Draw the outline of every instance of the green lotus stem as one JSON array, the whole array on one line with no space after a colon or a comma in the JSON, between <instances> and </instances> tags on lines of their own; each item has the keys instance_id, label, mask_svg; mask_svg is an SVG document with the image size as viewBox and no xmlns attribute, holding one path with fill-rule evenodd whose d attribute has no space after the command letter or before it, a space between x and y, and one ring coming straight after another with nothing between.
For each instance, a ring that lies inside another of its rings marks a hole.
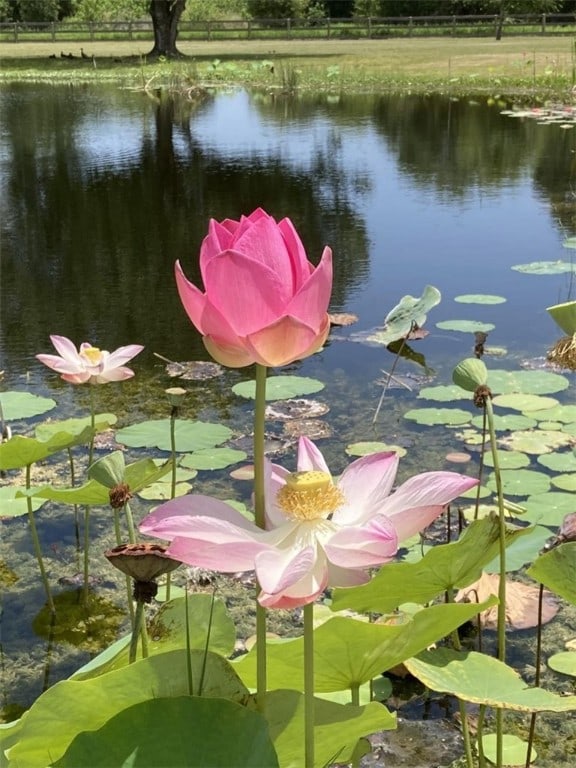
<instances>
[{"instance_id":1,"label":"green lotus stem","mask_svg":"<svg viewBox=\"0 0 576 768\"><path fill-rule=\"evenodd\" d=\"M147 629L145 615L143 610L141 621L141 628L140 632L142 653L142 658L147 658L149 655L148 634Z\"/></svg>"},{"instance_id":2,"label":"green lotus stem","mask_svg":"<svg viewBox=\"0 0 576 768\"><path fill-rule=\"evenodd\" d=\"M43 561L42 552L34 515L32 500L31 496L26 495L27 509L30 527L33 545L35 555L38 563L41 576L46 595L48 606L53 615L56 611L49 584ZM26 489L30 489L31 485L31 464L26 465Z\"/></svg>"},{"instance_id":3,"label":"green lotus stem","mask_svg":"<svg viewBox=\"0 0 576 768\"><path fill-rule=\"evenodd\" d=\"M462 727L462 731L466 760L467 768L474 768L474 764L468 720L465 702L458 697L458 703ZM458 652L462 649L457 627L451 634L453 646ZM447 602L454 603L454 596L451 589L446 592Z\"/></svg>"},{"instance_id":4,"label":"green lotus stem","mask_svg":"<svg viewBox=\"0 0 576 768\"><path fill-rule=\"evenodd\" d=\"M171 410L170 425L170 438L172 465L171 476L171 494L170 498L173 499L176 497L176 477L177 473L176 456L175 424L178 413L178 409L177 406L173 406ZM171 584L171 573L167 573L165 579L165 596L166 602L170 600Z\"/></svg>"},{"instance_id":5,"label":"green lotus stem","mask_svg":"<svg viewBox=\"0 0 576 768\"><path fill-rule=\"evenodd\" d=\"M134 522L133 517L130 506L127 501L124 506L124 507L128 529L128 534L129 542L132 544L136 543L136 538Z\"/></svg>"},{"instance_id":6,"label":"green lotus stem","mask_svg":"<svg viewBox=\"0 0 576 768\"><path fill-rule=\"evenodd\" d=\"M303 611L304 633L304 716L305 720L304 729L305 763L305 768L314 768L315 760L314 730L315 714L314 687L314 635L313 628L313 603L304 606ZM352 697L354 692L352 687Z\"/></svg>"},{"instance_id":7,"label":"green lotus stem","mask_svg":"<svg viewBox=\"0 0 576 768\"><path fill-rule=\"evenodd\" d=\"M88 466L92 464L94 445L95 421L95 412L94 397L93 392L92 385L89 385L90 412L90 423L92 431L92 434L89 445Z\"/></svg>"},{"instance_id":8,"label":"green lotus stem","mask_svg":"<svg viewBox=\"0 0 576 768\"><path fill-rule=\"evenodd\" d=\"M88 603L89 581L89 546L90 542L89 529L89 523L90 507L86 506L84 509L84 540L83 575L83 600L86 608Z\"/></svg>"},{"instance_id":9,"label":"green lotus stem","mask_svg":"<svg viewBox=\"0 0 576 768\"><path fill-rule=\"evenodd\" d=\"M478 761L478 768L486 768L485 757L483 747L483 727L486 710L486 705L480 705L479 710L477 729L477 739Z\"/></svg>"},{"instance_id":10,"label":"green lotus stem","mask_svg":"<svg viewBox=\"0 0 576 768\"><path fill-rule=\"evenodd\" d=\"M539 588L538 615L537 638L535 661L535 685L537 688L540 684L540 671L542 656L542 614L544 586L541 582ZM530 768L532 747L534 740L537 716L537 712L533 712L530 720L529 735L527 745L527 750L525 768Z\"/></svg>"},{"instance_id":11,"label":"green lotus stem","mask_svg":"<svg viewBox=\"0 0 576 768\"><path fill-rule=\"evenodd\" d=\"M125 575L126 588L127 592L127 600L129 611L131 626L134 627L134 622L135 618L133 601L132 596L132 583L131 578L127 575ZM116 543L118 546L122 544L122 540L119 515L119 510L114 508L114 524Z\"/></svg>"},{"instance_id":12,"label":"green lotus stem","mask_svg":"<svg viewBox=\"0 0 576 768\"><path fill-rule=\"evenodd\" d=\"M254 418L254 501L255 523L259 528L265 529L264 463L266 385L267 367L256 364L256 384ZM257 699L261 705L267 689L267 679L266 638L267 632L266 623L266 609L257 602L256 607L257 668Z\"/></svg>"},{"instance_id":13,"label":"green lotus stem","mask_svg":"<svg viewBox=\"0 0 576 768\"><path fill-rule=\"evenodd\" d=\"M139 600L136 603L136 609L129 651L129 662L130 664L136 661L137 649L139 636L141 635L141 627L143 623L144 611L144 605L143 601Z\"/></svg>"},{"instance_id":14,"label":"green lotus stem","mask_svg":"<svg viewBox=\"0 0 576 768\"><path fill-rule=\"evenodd\" d=\"M355 706L360 706L360 697L359 693L360 689L360 684L353 684L350 686L351 696L351 703Z\"/></svg>"},{"instance_id":15,"label":"green lotus stem","mask_svg":"<svg viewBox=\"0 0 576 768\"><path fill-rule=\"evenodd\" d=\"M79 568L80 537L79 534L79 516L78 518L79 509L78 505L74 503L74 522L77 554L77 568ZM67 451L69 460L70 472L70 483L71 487L75 487L75 471L74 460L71 448L68 446Z\"/></svg>"}]
</instances>

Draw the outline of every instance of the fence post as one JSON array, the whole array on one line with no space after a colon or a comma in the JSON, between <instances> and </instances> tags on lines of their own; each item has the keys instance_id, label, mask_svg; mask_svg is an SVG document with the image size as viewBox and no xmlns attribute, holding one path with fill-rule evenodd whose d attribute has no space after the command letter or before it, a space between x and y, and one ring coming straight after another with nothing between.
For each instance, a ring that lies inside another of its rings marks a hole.
<instances>
[{"instance_id":1,"label":"fence post","mask_svg":"<svg viewBox=\"0 0 576 768\"><path fill-rule=\"evenodd\" d=\"M328 40L331 36L331 20L329 16L327 19L327 38Z\"/></svg>"},{"instance_id":2,"label":"fence post","mask_svg":"<svg viewBox=\"0 0 576 768\"><path fill-rule=\"evenodd\" d=\"M290 39L291 37L291 19L289 18L287 18L287 35Z\"/></svg>"},{"instance_id":3,"label":"fence post","mask_svg":"<svg viewBox=\"0 0 576 768\"><path fill-rule=\"evenodd\" d=\"M94 21L90 21L88 22L90 41L93 42L94 40Z\"/></svg>"},{"instance_id":4,"label":"fence post","mask_svg":"<svg viewBox=\"0 0 576 768\"><path fill-rule=\"evenodd\" d=\"M17 23L14 23L13 26L13 33L14 41L17 42L18 40L18 27Z\"/></svg>"},{"instance_id":5,"label":"fence post","mask_svg":"<svg viewBox=\"0 0 576 768\"><path fill-rule=\"evenodd\" d=\"M411 37L412 35L413 21L413 17L411 16L409 17L408 32L408 36Z\"/></svg>"},{"instance_id":6,"label":"fence post","mask_svg":"<svg viewBox=\"0 0 576 768\"><path fill-rule=\"evenodd\" d=\"M210 41L211 39L211 22L209 21L207 21L207 40Z\"/></svg>"},{"instance_id":7,"label":"fence post","mask_svg":"<svg viewBox=\"0 0 576 768\"><path fill-rule=\"evenodd\" d=\"M546 32L546 15L544 12L541 16L541 33L543 36Z\"/></svg>"},{"instance_id":8,"label":"fence post","mask_svg":"<svg viewBox=\"0 0 576 768\"><path fill-rule=\"evenodd\" d=\"M132 24L133 24L132 20L129 20L128 24L128 28L129 40L132 40L133 38L133 33Z\"/></svg>"},{"instance_id":9,"label":"fence post","mask_svg":"<svg viewBox=\"0 0 576 768\"><path fill-rule=\"evenodd\" d=\"M50 29L51 27L51 38L52 42L55 42L56 38L56 27L55 22L51 22Z\"/></svg>"},{"instance_id":10,"label":"fence post","mask_svg":"<svg viewBox=\"0 0 576 768\"><path fill-rule=\"evenodd\" d=\"M372 30L371 17L368 17L367 20L367 35L370 40L372 36Z\"/></svg>"},{"instance_id":11,"label":"fence post","mask_svg":"<svg viewBox=\"0 0 576 768\"><path fill-rule=\"evenodd\" d=\"M250 39L251 37L251 20L249 19L247 23L247 38Z\"/></svg>"},{"instance_id":12,"label":"fence post","mask_svg":"<svg viewBox=\"0 0 576 768\"><path fill-rule=\"evenodd\" d=\"M455 14L452 18L452 22L451 35L454 36L456 31L456 17Z\"/></svg>"}]
</instances>

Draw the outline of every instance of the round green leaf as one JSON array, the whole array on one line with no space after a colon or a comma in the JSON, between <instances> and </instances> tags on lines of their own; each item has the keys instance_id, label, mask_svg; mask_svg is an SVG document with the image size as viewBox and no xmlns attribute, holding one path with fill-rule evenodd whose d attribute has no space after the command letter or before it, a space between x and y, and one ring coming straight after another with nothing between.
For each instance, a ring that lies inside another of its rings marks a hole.
<instances>
[{"instance_id":1,"label":"round green leaf","mask_svg":"<svg viewBox=\"0 0 576 768\"><path fill-rule=\"evenodd\" d=\"M59 432L66 432L72 435L80 435L87 427L91 427L92 422L92 418L89 416L82 418L72 418L64 420L46 422L38 425L35 429L35 435L38 440L47 441ZM111 413L100 413L95 415L94 420L94 432L104 431L116 423L117 417Z\"/></svg>"},{"instance_id":2,"label":"round green leaf","mask_svg":"<svg viewBox=\"0 0 576 768\"><path fill-rule=\"evenodd\" d=\"M283 400L302 396L315 393L322 390L325 386L323 382L312 378L288 375L284 376L272 376L266 379L266 400ZM241 382L235 385L232 390L235 394L248 399L254 399L256 390L255 380Z\"/></svg>"},{"instance_id":3,"label":"round green leaf","mask_svg":"<svg viewBox=\"0 0 576 768\"><path fill-rule=\"evenodd\" d=\"M571 405L557 404L553 407L549 407L544 410L538 410L525 414L539 420L554 421L564 423L566 424L576 422L576 405ZM525 411L532 411L532 408L526 408Z\"/></svg>"},{"instance_id":4,"label":"round green leaf","mask_svg":"<svg viewBox=\"0 0 576 768\"><path fill-rule=\"evenodd\" d=\"M553 398L530 394L522 393L512 393L508 394L500 394L493 398L493 404L499 407L530 413L524 413L529 417L537 419L541 417L544 418L544 409L552 409L558 405L558 401Z\"/></svg>"},{"instance_id":5,"label":"round green leaf","mask_svg":"<svg viewBox=\"0 0 576 768\"><path fill-rule=\"evenodd\" d=\"M572 271L572 264L569 262L559 260L557 261L541 261L515 265L510 268L514 270L526 274L546 275L567 273Z\"/></svg>"},{"instance_id":6,"label":"round green leaf","mask_svg":"<svg viewBox=\"0 0 576 768\"><path fill-rule=\"evenodd\" d=\"M385 317L383 330L379 332L380 343L387 345L395 341L406 337L414 326L422 327L426 321L427 313L441 301L440 291L433 286L427 285L424 290L422 296L418 298L408 295L404 296L401 300Z\"/></svg>"},{"instance_id":7,"label":"round green leaf","mask_svg":"<svg viewBox=\"0 0 576 768\"><path fill-rule=\"evenodd\" d=\"M522 370L512 371L500 369L489 370L488 385L494 394L501 394L518 393L544 395L555 393L566 389L569 385L569 380L564 376L550 371L532 370Z\"/></svg>"},{"instance_id":8,"label":"round green leaf","mask_svg":"<svg viewBox=\"0 0 576 768\"><path fill-rule=\"evenodd\" d=\"M537 461L548 469L554 472L560 472L564 473L571 472L576 472L576 457L573 452L567 453L557 453L546 454L538 457Z\"/></svg>"},{"instance_id":9,"label":"round green leaf","mask_svg":"<svg viewBox=\"0 0 576 768\"><path fill-rule=\"evenodd\" d=\"M17 486L0 486L0 518L5 517L17 517L27 514L28 510L28 503L26 497L16 498L17 491L22 490ZM32 511L39 509L45 502L45 500L32 497Z\"/></svg>"},{"instance_id":10,"label":"round green leaf","mask_svg":"<svg viewBox=\"0 0 576 768\"><path fill-rule=\"evenodd\" d=\"M454 384L450 385L441 385L422 388L418 395L418 399L425 399L443 402L451 402L455 400L471 400L471 394L459 386Z\"/></svg>"},{"instance_id":11,"label":"round green leaf","mask_svg":"<svg viewBox=\"0 0 576 768\"><path fill-rule=\"evenodd\" d=\"M496 295L484 294L465 294L454 297L454 301L461 303L482 304L493 305L507 302L506 298Z\"/></svg>"},{"instance_id":12,"label":"round green leaf","mask_svg":"<svg viewBox=\"0 0 576 768\"><path fill-rule=\"evenodd\" d=\"M405 448L397 445L391 445L381 442L374 441L374 442L366 441L368 442L360 442L351 444L346 447L345 451L348 455L355 456L364 456L379 452L393 452L397 453L399 457L405 456L407 452Z\"/></svg>"},{"instance_id":13,"label":"round green leaf","mask_svg":"<svg viewBox=\"0 0 576 768\"><path fill-rule=\"evenodd\" d=\"M527 751L527 742L522 741L519 737L509 734L502 734L502 766L519 766L525 764ZM497 762L497 743L496 734L487 734L482 738L483 750L486 758L495 765ZM530 754L530 764L537 759L537 751L532 747Z\"/></svg>"},{"instance_id":14,"label":"round green leaf","mask_svg":"<svg viewBox=\"0 0 576 768\"><path fill-rule=\"evenodd\" d=\"M527 534L515 540L506 550L505 562L506 566L506 572L518 571L526 565L532 563L536 558L550 536L550 529L544 526L536 525L530 528ZM500 569L500 559L497 555L493 560L484 567L484 571L488 573L499 573Z\"/></svg>"},{"instance_id":15,"label":"round green leaf","mask_svg":"<svg viewBox=\"0 0 576 768\"><path fill-rule=\"evenodd\" d=\"M509 432L517 430L527 430L536 426L536 421L520 414L495 414L493 418L494 429L497 431L504 431ZM483 415L477 415L472 420L472 425L482 429L483 423Z\"/></svg>"},{"instance_id":16,"label":"round green leaf","mask_svg":"<svg viewBox=\"0 0 576 768\"><path fill-rule=\"evenodd\" d=\"M404 415L405 418L414 421L419 424L426 425L458 425L470 422L472 418L472 414L468 411L460 409L440 408L420 408L407 411Z\"/></svg>"},{"instance_id":17,"label":"round green leaf","mask_svg":"<svg viewBox=\"0 0 576 768\"><path fill-rule=\"evenodd\" d=\"M443 330L456 331L470 333L483 332L487 333L491 331L495 328L495 324L470 320L448 320L436 323L436 327Z\"/></svg>"},{"instance_id":18,"label":"round green leaf","mask_svg":"<svg viewBox=\"0 0 576 768\"><path fill-rule=\"evenodd\" d=\"M5 421L30 418L44 413L52 409L56 406L56 402L52 399L35 395L25 391L7 391L0 393L0 403L2 407L2 413Z\"/></svg>"},{"instance_id":19,"label":"round green leaf","mask_svg":"<svg viewBox=\"0 0 576 768\"><path fill-rule=\"evenodd\" d=\"M199 450L185 456L180 460L180 465L198 470L211 470L222 469L236 463L243 461L247 458L247 454L243 451L224 447L226 448L212 448Z\"/></svg>"},{"instance_id":20,"label":"round green leaf","mask_svg":"<svg viewBox=\"0 0 576 768\"><path fill-rule=\"evenodd\" d=\"M186 421L176 419L175 424L175 436L176 452L188 452L211 448L224 442L232 436L232 431L224 425L211 423ZM159 420L151 420L135 424L118 431L116 437L118 442L131 447L155 447L165 451L171 451L171 440L170 435L171 419L161 419Z\"/></svg>"},{"instance_id":21,"label":"round green leaf","mask_svg":"<svg viewBox=\"0 0 576 768\"><path fill-rule=\"evenodd\" d=\"M572 492L576 491L576 473L570 473L566 474L563 474L551 477L551 481L555 488L559 488L560 490Z\"/></svg>"},{"instance_id":22,"label":"round green leaf","mask_svg":"<svg viewBox=\"0 0 576 768\"><path fill-rule=\"evenodd\" d=\"M530 463L530 459L526 454L514 451L508 451L498 450L497 454L499 466L501 470L508 470L521 469L527 467ZM484 457L484 462L485 466L492 467L494 466L494 458L491 451L486 451Z\"/></svg>"},{"instance_id":23,"label":"round green leaf","mask_svg":"<svg viewBox=\"0 0 576 768\"><path fill-rule=\"evenodd\" d=\"M576 605L576 581L573 576L576 571L576 542L568 542L555 547L551 550L541 554L528 570L528 575L536 581L542 583L546 587L573 605Z\"/></svg>"},{"instance_id":24,"label":"round green leaf","mask_svg":"<svg viewBox=\"0 0 576 768\"><path fill-rule=\"evenodd\" d=\"M513 450L537 455L551 452L572 443L572 438L563 432L539 430L517 431L510 435L507 435L499 440L500 445Z\"/></svg>"},{"instance_id":25,"label":"round green leaf","mask_svg":"<svg viewBox=\"0 0 576 768\"><path fill-rule=\"evenodd\" d=\"M501 470L501 477L505 495L518 496L528 496L547 492L550 487L550 477L544 473L532 470L522 469L516 470ZM487 481L487 487L496 493L496 478L495 474L491 474Z\"/></svg>"},{"instance_id":26,"label":"round green leaf","mask_svg":"<svg viewBox=\"0 0 576 768\"><path fill-rule=\"evenodd\" d=\"M138 491L138 496L145 499L150 500L167 501L173 498L172 493L172 487L170 482L156 482ZM192 489L192 484L187 482L180 482L175 484L174 493L174 497L179 497L189 493Z\"/></svg>"},{"instance_id":27,"label":"round green leaf","mask_svg":"<svg viewBox=\"0 0 576 768\"><path fill-rule=\"evenodd\" d=\"M530 496L524 503L526 511L522 519L532 523L538 523L545 526L555 528L560 526L566 514L574 511L574 494L553 491Z\"/></svg>"},{"instance_id":28,"label":"round green leaf","mask_svg":"<svg viewBox=\"0 0 576 768\"><path fill-rule=\"evenodd\" d=\"M571 651L557 653L548 658L548 666L555 671L569 676L576 677L576 652Z\"/></svg>"}]
</instances>

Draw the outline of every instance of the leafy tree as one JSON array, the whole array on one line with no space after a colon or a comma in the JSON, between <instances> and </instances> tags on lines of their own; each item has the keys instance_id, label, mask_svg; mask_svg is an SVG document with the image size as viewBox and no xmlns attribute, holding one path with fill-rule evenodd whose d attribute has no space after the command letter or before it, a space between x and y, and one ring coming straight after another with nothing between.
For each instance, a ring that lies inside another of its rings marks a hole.
<instances>
[{"instance_id":1,"label":"leafy tree","mask_svg":"<svg viewBox=\"0 0 576 768\"><path fill-rule=\"evenodd\" d=\"M70 14L72 9L71 0L4 0L0 5L0 14L5 20L16 22L20 21L25 22L50 22L59 20Z\"/></svg>"},{"instance_id":2,"label":"leafy tree","mask_svg":"<svg viewBox=\"0 0 576 768\"><path fill-rule=\"evenodd\" d=\"M304 9L308 5L307 0L247 0L247 10L250 16L254 18L281 19L279 18L297 18L302 17Z\"/></svg>"}]
</instances>

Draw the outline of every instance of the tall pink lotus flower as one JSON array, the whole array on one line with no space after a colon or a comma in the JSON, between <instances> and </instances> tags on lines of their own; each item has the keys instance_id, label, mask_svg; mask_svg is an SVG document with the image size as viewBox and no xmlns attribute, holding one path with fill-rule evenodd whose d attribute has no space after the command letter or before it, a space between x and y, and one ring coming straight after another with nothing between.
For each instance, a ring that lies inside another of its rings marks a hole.
<instances>
[{"instance_id":1,"label":"tall pink lotus flower","mask_svg":"<svg viewBox=\"0 0 576 768\"><path fill-rule=\"evenodd\" d=\"M278 222L260 208L239 220L210 221L208 234L201 245L200 268L205 290L204 294L185 277L179 262L175 266L178 291L187 314L200 333L210 355L221 364L231 367L241 367L256 363L270 367L281 366L310 355L321 348L329 332L328 306L332 285L332 251L326 246L317 269L309 262L301 240L288 217Z\"/></svg>"},{"instance_id":2,"label":"tall pink lotus flower","mask_svg":"<svg viewBox=\"0 0 576 768\"><path fill-rule=\"evenodd\" d=\"M66 337L51 334L50 339L59 355L41 354L35 355L38 360L61 375L61 378L73 384L82 384L88 382L92 384L98 384L128 379L135 375L133 371L124 364L142 351L144 347L140 345L134 344L121 347L111 353L92 346L89 342L82 343L79 349Z\"/></svg>"},{"instance_id":3,"label":"tall pink lotus flower","mask_svg":"<svg viewBox=\"0 0 576 768\"><path fill-rule=\"evenodd\" d=\"M290 608L311 603L329 586L350 586L368 581L366 569L386 562L396 554L398 543L426 527L439 516L450 501L477 484L477 480L451 472L428 472L413 477L391 493L398 466L397 453L379 453L358 459L349 465L337 481L333 481L323 456L310 440L301 437L298 448L297 473L292 473L278 465L267 462L265 480L266 530L259 529L225 502L201 495L189 495L172 500L159 507L141 523L140 532L171 541L167 554L187 564L225 572L255 570L262 591L257 599L265 607Z\"/></svg>"}]
</instances>

